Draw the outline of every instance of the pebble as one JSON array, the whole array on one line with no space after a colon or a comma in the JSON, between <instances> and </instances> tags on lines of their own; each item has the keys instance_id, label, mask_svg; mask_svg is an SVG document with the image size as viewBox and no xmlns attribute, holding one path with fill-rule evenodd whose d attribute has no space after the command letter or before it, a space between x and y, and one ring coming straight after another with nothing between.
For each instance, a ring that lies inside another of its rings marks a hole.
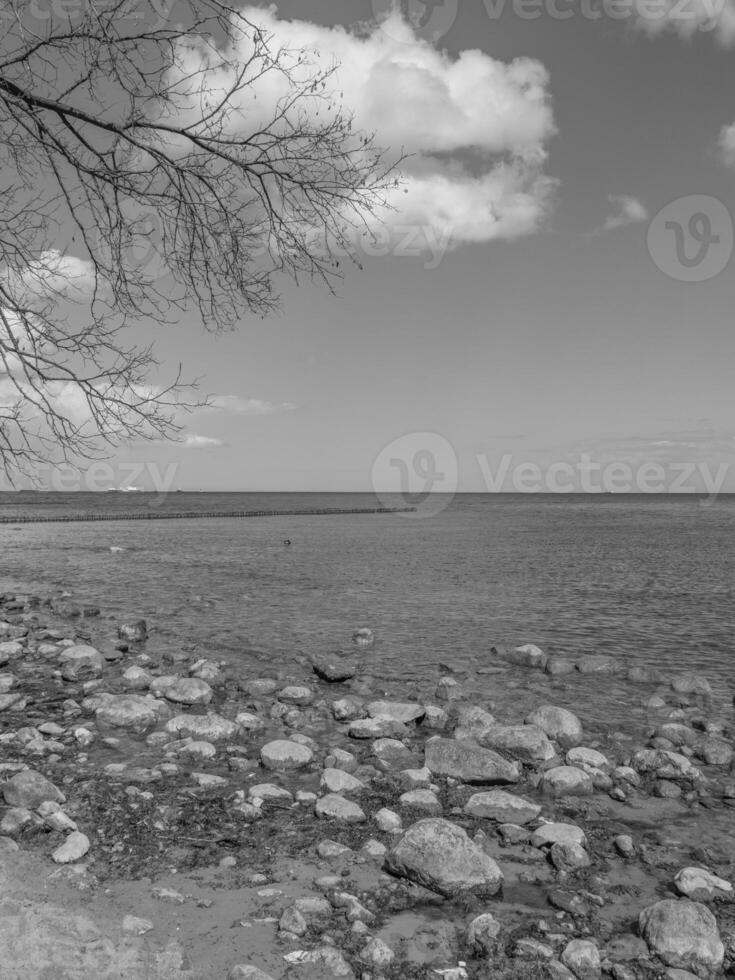
<instances>
[{"instance_id":1,"label":"pebble","mask_svg":"<svg viewBox=\"0 0 735 980\"><path fill-rule=\"evenodd\" d=\"M52 854L52 860L57 863L64 864L76 861L85 856L89 850L91 845L88 837L84 834L78 831L74 831L68 835L64 843L55 850Z\"/></svg>"},{"instance_id":2,"label":"pebble","mask_svg":"<svg viewBox=\"0 0 735 980\"><path fill-rule=\"evenodd\" d=\"M303 768L309 765L314 757L311 749L290 740L279 739L268 743L262 747L260 754L261 762L265 768L277 771L286 771Z\"/></svg>"}]
</instances>

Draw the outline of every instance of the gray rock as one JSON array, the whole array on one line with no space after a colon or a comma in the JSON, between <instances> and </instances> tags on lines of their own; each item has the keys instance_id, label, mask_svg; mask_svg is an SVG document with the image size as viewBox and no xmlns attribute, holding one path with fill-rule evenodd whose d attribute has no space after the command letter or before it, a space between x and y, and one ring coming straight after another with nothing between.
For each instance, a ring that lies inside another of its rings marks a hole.
<instances>
[{"instance_id":1,"label":"gray rock","mask_svg":"<svg viewBox=\"0 0 735 980\"><path fill-rule=\"evenodd\" d=\"M357 671L356 661L346 658L339 652L315 656L312 661L313 670L319 678L330 683L338 683L353 678Z\"/></svg>"},{"instance_id":2,"label":"gray rock","mask_svg":"<svg viewBox=\"0 0 735 980\"><path fill-rule=\"evenodd\" d=\"M492 790L487 792L477 793L470 797L464 808L465 813L472 817L484 819L492 819L502 823L513 823L517 825L523 825L537 818L541 811L541 806L506 791L500 790Z\"/></svg>"},{"instance_id":3,"label":"gray rock","mask_svg":"<svg viewBox=\"0 0 735 980\"><path fill-rule=\"evenodd\" d=\"M209 684L205 681L195 677L181 677L166 688L164 694L167 700L188 705L200 704L204 705L209 704L213 696L213 691Z\"/></svg>"},{"instance_id":4,"label":"gray rock","mask_svg":"<svg viewBox=\"0 0 735 980\"><path fill-rule=\"evenodd\" d=\"M668 966L689 970L700 978L710 978L718 972L722 965L724 957L724 947L720 937L715 917L706 906L684 899L666 899L644 909L639 916L639 928L652 954L657 956Z\"/></svg>"},{"instance_id":5,"label":"gray rock","mask_svg":"<svg viewBox=\"0 0 735 980\"><path fill-rule=\"evenodd\" d=\"M439 681L435 693L436 700L447 701L460 700L463 696L463 692L460 684L452 676L442 676Z\"/></svg>"},{"instance_id":6,"label":"gray rock","mask_svg":"<svg viewBox=\"0 0 735 980\"><path fill-rule=\"evenodd\" d=\"M570 841L565 842L557 842L553 844L550 850L550 858L555 868L560 871L573 871L589 867L591 862L588 853L580 844Z\"/></svg>"},{"instance_id":7,"label":"gray rock","mask_svg":"<svg viewBox=\"0 0 735 980\"><path fill-rule=\"evenodd\" d=\"M506 726L496 724L475 737L476 741L482 746L506 752L515 758L528 763L545 762L555 757L555 751L545 732L533 725Z\"/></svg>"},{"instance_id":8,"label":"gray rock","mask_svg":"<svg viewBox=\"0 0 735 980\"><path fill-rule=\"evenodd\" d=\"M3 796L7 806L36 810L44 801L64 802L66 798L60 790L40 773L30 768L17 773L2 785Z\"/></svg>"},{"instance_id":9,"label":"gray rock","mask_svg":"<svg viewBox=\"0 0 735 980\"><path fill-rule=\"evenodd\" d=\"M314 692L309 688L302 685L288 685L280 690L277 695L278 700L284 703L299 706L306 706L311 704L314 699Z\"/></svg>"},{"instance_id":10,"label":"gray rock","mask_svg":"<svg viewBox=\"0 0 735 980\"><path fill-rule=\"evenodd\" d=\"M597 980L601 975L601 967L599 951L595 943L589 940L575 939L570 941L562 952L561 961L579 980Z\"/></svg>"},{"instance_id":11,"label":"gray rock","mask_svg":"<svg viewBox=\"0 0 735 980\"><path fill-rule=\"evenodd\" d=\"M543 670L546 665L548 658L547 654L540 648L533 644L529 643L511 649L501 648L494 648L506 662L516 665L530 668Z\"/></svg>"},{"instance_id":12,"label":"gray rock","mask_svg":"<svg viewBox=\"0 0 735 980\"><path fill-rule=\"evenodd\" d=\"M560 766L547 770L543 775L540 786L541 791L557 797L566 796L590 795L593 791L593 784L589 775L581 769L571 766Z\"/></svg>"},{"instance_id":13,"label":"gray rock","mask_svg":"<svg viewBox=\"0 0 735 980\"><path fill-rule=\"evenodd\" d=\"M479 706L468 705L460 707L457 713L457 725L454 732L455 739L465 739L478 740L484 733L498 725L497 720L491 713Z\"/></svg>"},{"instance_id":14,"label":"gray rock","mask_svg":"<svg viewBox=\"0 0 735 980\"><path fill-rule=\"evenodd\" d=\"M423 706L417 703L409 702L394 702L382 700L377 700L367 704L366 708L369 715L374 718L387 718L403 724L420 721L425 716L425 710Z\"/></svg>"},{"instance_id":15,"label":"gray rock","mask_svg":"<svg viewBox=\"0 0 735 980\"><path fill-rule=\"evenodd\" d=\"M353 697L338 699L332 702L332 713L336 721L345 722L365 717L366 712L361 701Z\"/></svg>"},{"instance_id":16,"label":"gray rock","mask_svg":"<svg viewBox=\"0 0 735 980\"><path fill-rule=\"evenodd\" d=\"M672 680L671 685L672 690L680 694L691 695L709 700L712 698L713 692L708 680L704 676L691 672L686 672L679 675Z\"/></svg>"},{"instance_id":17,"label":"gray rock","mask_svg":"<svg viewBox=\"0 0 735 980\"><path fill-rule=\"evenodd\" d=\"M365 822L367 818L361 807L337 794L331 793L318 800L315 806L315 812L318 817L350 824Z\"/></svg>"},{"instance_id":18,"label":"gray rock","mask_svg":"<svg viewBox=\"0 0 735 980\"><path fill-rule=\"evenodd\" d=\"M333 748L325 760L325 767L330 768L339 769L348 773L354 773L358 767L358 763L354 754L339 748Z\"/></svg>"},{"instance_id":19,"label":"gray rock","mask_svg":"<svg viewBox=\"0 0 735 980\"><path fill-rule=\"evenodd\" d=\"M686 867L679 871L674 879L674 885L679 893L695 901L707 901L719 896L732 896L733 888L730 882L713 874L705 869L697 867Z\"/></svg>"},{"instance_id":20,"label":"gray rock","mask_svg":"<svg viewBox=\"0 0 735 980\"><path fill-rule=\"evenodd\" d=\"M283 912L279 921L279 931L288 932L298 936L302 936L307 932L308 926L305 918L301 911L294 907L289 907Z\"/></svg>"},{"instance_id":21,"label":"gray rock","mask_svg":"<svg viewBox=\"0 0 735 980\"><path fill-rule=\"evenodd\" d=\"M572 842L583 846L587 843L584 831L576 825L564 823L550 823L542 825L534 831L531 841L533 846L541 848L559 842Z\"/></svg>"},{"instance_id":22,"label":"gray rock","mask_svg":"<svg viewBox=\"0 0 735 980\"><path fill-rule=\"evenodd\" d=\"M482 897L496 894L502 886L503 875L495 861L471 841L463 829L442 818L427 818L412 825L385 857L385 869L390 873L407 879L448 897L471 893Z\"/></svg>"},{"instance_id":23,"label":"gray rock","mask_svg":"<svg viewBox=\"0 0 735 980\"><path fill-rule=\"evenodd\" d=\"M554 676L572 673L576 669L576 665L574 661L568 659L556 657L552 657L548 661L545 667L545 672L550 675Z\"/></svg>"},{"instance_id":24,"label":"gray rock","mask_svg":"<svg viewBox=\"0 0 735 980\"><path fill-rule=\"evenodd\" d=\"M415 789L404 793L400 796L399 801L400 806L410 810L418 811L427 816L439 816L443 813L443 808L441 803L435 794L429 789Z\"/></svg>"},{"instance_id":25,"label":"gray rock","mask_svg":"<svg viewBox=\"0 0 735 980\"><path fill-rule=\"evenodd\" d=\"M288 771L303 768L309 765L313 759L313 753L308 747L289 740L280 739L270 742L263 746L260 753L261 762L266 769L277 771Z\"/></svg>"},{"instance_id":26,"label":"gray rock","mask_svg":"<svg viewBox=\"0 0 735 980\"><path fill-rule=\"evenodd\" d=\"M96 710L95 715L98 721L108 726L124 728L136 733L141 734L148 731L156 725L162 707L155 699L145 696L126 694L127 695L108 696Z\"/></svg>"},{"instance_id":27,"label":"gray rock","mask_svg":"<svg viewBox=\"0 0 735 980\"><path fill-rule=\"evenodd\" d=\"M418 762L417 757L398 739L383 738L373 741L372 750L381 770L389 772L396 772L408 768L413 768Z\"/></svg>"},{"instance_id":28,"label":"gray rock","mask_svg":"<svg viewBox=\"0 0 735 980\"><path fill-rule=\"evenodd\" d=\"M334 793L342 795L358 794L365 792L366 788L365 784L359 779L343 770L334 768L326 768L322 774L320 782L320 788L328 793Z\"/></svg>"},{"instance_id":29,"label":"gray rock","mask_svg":"<svg viewBox=\"0 0 735 980\"><path fill-rule=\"evenodd\" d=\"M121 624L118 628L118 636L122 639L132 642L144 642L147 638L147 625L145 619L141 619L130 623Z\"/></svg>"},{"instance_id":30,"label":"gray rock","mask_svg":"<svg viewBox=\"0 0 735 980\"><path fill-rule=\"evenodd\" d=\"M467 928L466 941L472 951L482 956L489 956L497 946L501 930L501 926L491 913L483 913L472 920Z\"/></svg>"},{"instance_id":31,"label":"gray rock","mask_svg":"<svg viewBox=\"0 0 735 980\"><path fill-rule=\"evenodd\" d=\"M52 855L52 859L57 863L65 864L79 860L90 850L90 842L87 836L79 831L76 831L69 834L64 843L55 850Z\"/></svg>"},{"instance_id":32,"label":"gray rock","mask_svg":"<svg viewBox=\"0 0 735 980\"><path fill-rule=\"evenodd\" d=\"M427 741L425 747L425 765L434 774L451 776L464 782L482 784L502 784L515 783L520 780L521 770L519 763L509 761L490 749L483 748L465 740L453 740L436 737Z\"/></svg>"},{"instance_id":33,"label":"gray rock","mask_svg":"<svg viewBox=\"0 0 735 980\"><path fill-rule=\"evenodd\" d=\"M438 731L442 731L447 728L449 721L449 717L446 711L438 706L428 704L425 708L425 715L422 721L422 726L428 729Z\"/></svg>"},{"instance_id":34,"label":"gray rock","mask_svg":"<svg viewBox=\"0 0 735 980\"><path fill-rule=\"evenodd\" d=\"M357 739L403 738L409 734L405 725L390 718L381 717L358 719L350 723L349 730L350 737Z\"/></svg>"},{"instance_id":35,"label":"gray rock","mask_svg":"<svg viewBox=\"0 0 735 980\"><path fill-rule=\"evenodd\" d=\"M525 720L526 724L534 725L542 730L549 738L553 738L561 745L566 748L581 744L583 737L583 732L581 723L575 715L566 709L552 705L542 705L530 713Z\"/></svg>"},{"instance_id":36,"label":"gray rock","mask_svg":"<svg viewBox=\"0 0 735 980\"><path fill-rule=\"evenodd\" d=\"M273 980L273 977L253 965L243 965L239 964L232 967L227 976L227 980Z\"/></svg>"},{"instance_id":37,"label":"gray rock","mask_svg":"<svg viewBox=\"0 0 735 980\"><path fill-rule=\"evenodd\" d=\"M211 712L204 715L182 714L170 719L166 724L166 731L184 737L190 737L210 741L216 741L233 739L239 732L239 727L236 723L217 714Z\"/></svg>"}]
</instances>

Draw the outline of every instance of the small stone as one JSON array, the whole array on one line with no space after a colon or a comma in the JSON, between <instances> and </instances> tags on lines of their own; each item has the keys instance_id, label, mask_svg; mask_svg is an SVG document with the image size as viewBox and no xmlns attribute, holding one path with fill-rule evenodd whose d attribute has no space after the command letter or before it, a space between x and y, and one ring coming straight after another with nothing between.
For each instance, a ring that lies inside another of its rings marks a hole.
<instances>
[{"instance_id":1,"label":"small stone","mask_svg":"<svg viewBox=\"0 0 735 980\"><path fill-rule=\"evenodd\" d=\"M367 703L366 709L369 715L374 718L387 718L403 724L420 721L425 716L425 710L423 706L417 703L393 702L382 700Z\"/></svg>"},{"instance_id":2,"label":"small stone","mask_svg":"<svg viewBox=\"0 0 735 980\"><path fill-rule=\"evenodd\" d=\"M273 980L273 977L253 965L245 965L239 964L232 967L227 976L227 980Z\"/></svg>"},{"instance_id":3,"label":"small stone","mask_svg":"<svg viewBox=\"0 0 735 980\"><path fill-rule=\"evenodd\" d=\"M326 768L323 773L320 782L320 788L328 793L334 793L343 795L358 794L364 792L366 788L365 784L359 779L342 770L330 768Z\"/></svg>"},{"instance_id":4,"label":"small stone","mask_svg":"<svg viewBox=\"0 0 735 980\"><path fill-rule=\"evenodd\" d=\"M285 910L281 916L279 922L279 929L283 932L288 932L298 936L302 936L307 932L308 926L304 916L296 907L290 907Z\"/></svg>"},{"instance_id":5,"label":"small stone","mask_svg":"<svg viewBox=\"0 0 735 980\"><path fill-rule=\"evenodd\" d=\"M395 959L395 953L387 944L377 937L373 937L365 946L360 953L360 959L364 962L379 970L385 969L391 965Z\"/></svg>"},{"instance_id":6,"label":"small stone","mask_svg":"<svg viewBox=\"0 0 735 980\"><path fill-rule=\"evenodd\" d=\"M357 628L353 633L352 638L353 643L362 648L372 647L375 642L375 636L374 631L366 627Z\"/></svg>"},{"instance_id":7,"label":"small stone","mask_svg":"<svg viewBox=\"0 0 735 980\"><path fill-rule=\"evenodd\" d=\"M583 830L576 825L564 823L548 823L542 825L534 831L531 840L532 845L539 848L551 845L559 841L576 843L582 846L586 845L586 838Z\"/></svg>"},{"instance_id":8,"label":"small stone","mask_svg":"<svg viewBox=\"0 0 735 980\"><path fill-rule=\"evenodd\" d=\"M538 817L541 812L540 806L523 798L502 790L492 790L487 792L477 793L470 797L464 808L465 813L473 817L481 819L492 819L502 823L506 822L521 825L528 823Z\"/></svg>"},{"instance_id":9,"label":"small stone","mask_svg":"<svg viewBox=\"0 0 735 980\"><path fill-rule=\"evenodd\" d=\"M540 786L541 790L556 797L567 796L590 795L593 791L593 784L589 775L582 770L572 766L559 766L546 771L543 775Z\"/></svg>"},{"instance_id":10,"label":"small stone","mask_svg":"<svg viewBox=\"0 0 735 980\"><path fill-rule=\"evenodd\" d=\"M397 833L402 831L403 827L401 818L398 814L391 810L386 808L381 808L374 816L375 822L379 829L385 833Z\"/></svg>"},{"instance_id":11,"label":"small stone","mask_svg":"<svg viewBox=\"0 0 735 980\"><path fill-rule=\"evenodd\" d=\"M213 696L213 690L207 682L195 677L179 678L172 684L165 689L164 694L167 700L188 705L200 704L204 705L209 704Z\"/></svg>"},{"instance_id":12,"label":"small stone","mask_svg":"<svg viewBox=\"0 0 735 980\"><path fill-rule=\"evenodd\" d=\"M124 671L122 678L122 682L126 689L131 690L146 690L151 686L152 676L147 670L139 666L133 666Z\"/></svg>"},{"instance_id":13,"label":"small stone","mask_svg":"<svg viewBox=\"0 0 735 980\"><path fill-rule=\"evenodd\" d=\"M174 889L161 886L152 888L151 893L153 897L170 904L184 904L185 900L184 896L179 892Z\"/></svg>"},{"instance_id":14,"label":"small stone","mask_svg":"<svg viewBox=\"0 0 735 980\"><path fill-rule=\"evenodd\" d=\"M566 709L551 705L543 705L531 712L525 720L526 724L534 725L565 747L571 747L581 743L583 736L583 731L581 723L575 715Z\"/></svg>"},{"instance_id":15,"label":"small stone","mask_svg":"<svg viewBox=\"0 0 735 980\"><path fill-rule=\"evenodd\" d=\"M338 842L330 840L323 840L317 846L317 853L322 858L338 858L353 853L351 848Z\"/></svg>"},{"instance_id":16,"label":"small stone","mask_svg":"<svg viewBox=\"0 0 735 980\"><path fill-rule=\"evenodd\" d=\"M134 622L121 624L118 628L118 636L126 641L139 643L144 642L147 638L147 625L145 619L140 619Z\"/></svg>"},{"instance_id":17,"label":"small stone","mask_svg":"<svg viewBox=\"0 0 735 980\"><path fill-rule=\"evenodd\" d=\"M30 768L19 772L2 785L3 797L8 806L26 808L30 810L36 809L45 801L64 802L66 798L60 790L40 773Z\"/></svg>"},{"instance_id":18,"label":"small stone","mask_svg":"<svg viewBox=\"0 0 735 980\"><path fill-rule=\"evenodd\" d=\"M612 656L589 654L579 658L576 663L576 668L580 673L585 674L612 675L620 672L621 668L618 662Z\"/></svg>"},{"instance_id":19,"label":"small stone","mask_svg":"<svg viewBox=\"0 0 735 980\"><path fill-rule=\"evenodd\" d=\"M439 681L436 688L435 695L438 700L447 701L460 700L463 696L462 688L456 680L450 676L443 676Z\"/></svg>"},{"instance_id":20,"label":"small stone","mask_svg":"<svg viewBox=\"0 0 735 980\"><path fill-rule=\"evenodd\" d=\"M336 721L342 722L346 722L365 717L366 712L361 702L357 698L351 697L334 700L336 701L332 702L332 712Z\"/></svg>"},{"instance_id":21,"label":"small stone","mask_svg":"<svg viewBox=\"0 0 735 980\"><path fill-rule=\"evenodd\" d=\"M308 706L314 701L314 694L312 690L306 686L290 685L281 689L277 695L278 700L284 703L299 706Z\"/></svg>"},{"instance_id":22,"label":"small stone","mask_svg":"<svg viewBox=\"0 0 735 980\"><path fill-rule=\"evenodd\" d=\"M570 841L565 842L557 842L553 844L550 850L550 858L555 868L560 871L574 871L580 869L589 867L591 862L588 853L580 844Z\"/></svg>"},{"instance_id":23,"label":"small stone","mask_svg":"<svg viewBox=\"0 0 735 980\"><path fill-rule=\"evenodd\" d=\"M344 658L340 652L329 655L321 655L314 658L312 662L313 669L319 678L330 683L337 683L353 678L357 671L357 665L355 661Z\"/></svg>"},{"instance_id":24,"label":"small stone","mask_svg":"<svg viewBox=\"0 0 735 980\"><path fill-rule=\"evenodd\" d=\"M595 943L589 940L575 939L568 943L561 955L561 962L580 980L597 980L601 975L601 967L599 951Z\"/></svg>"},{"instance_id":25,"label":"small stone","mask_svg":"<svg viewBox=\"0 0 735 980\"><path fill-rule=\"evenodd\" d=\"M159 702L152 698L129 694L116 696L108 695L97 708L95 714L97 720L106 725L128 729L139 734L145 733L156 725L161 707Z\"/></svg>"},{"instance_id":26,"label":"small stone","mask_svg":"<svg viewBox=\"0 0 735 980\"><path fill-rule=\"evenodd\" d=\"M338 769L351 774L355 772L358 767L357 759L353 753L338 748L334 748L325 759L325 768L331 768Z\"/></svg>"},{"instance_id":27,"label":"small stone","mask_svg":"<svg viewBox=\"0 0 735 980\"><path fill-rule=\"evenodd\" d=\"M65 842L52 853L52 859L57 863L64 864L76 861L82 858L89 850L91 845L87 836L79 831L76 831L69 834Z\"/></svg>"},{"instance_id":28,"label":"small stone","mask_svg":"<svg viewBox=\"0 0 735 980\"><path fill-rule=\"evenodd\" d=\"M335 820L339 822L352 824L364 822L367 818L363 810L356 804L337 794L331 793L316 801L315 812L318 817Z\"/></svg>"},{"instance_id":29,"label":"small stone","mask_svg":"<svg viewBox=\"0 0 735 980\"><path fill-rule=\"evenodd\" d=\"M719 896L731 896L733 892L733 887L728 881L713 874L705 869L697 867L687 867L678 872L674 879L674 885L679 893L695 901L707 901Z\"/></svg>"},{"instance_id":30,"label":"small stone","mask_svg":"<svg viewBox=\"0 0 735 980\"><path fill-rule=\"evenodd\" d=\"M614 844L619 853L624 857L629 858L635 856L635 845L633 839L630 835L626 835L619 835L614 838Z\"/></svg>"},{"instance_id":31,"label":"small stone","mask_svg":"<svg viewBox=\"0 0 735 980\"><path fill-rule=\"evenodd\" d=\"M165 727L167 732L183 737L189 737L209 741L216 741L233 739L238 733L239 729L236 723L217 714L209 712L205 715L183 714L174 716L167 722Z\"/></svg>"},{"instance_id":32,"label":"small stone","mask_svg":"<svg viewBox=\"0 0 735 980\"><path fill-rule=\"evenodd\" d=\"M261 750L260 756L263 766L268 769L278 771L285 771L303 768L311 763L313 759L313 752L307 747L289 740L276 740L266 744Z\"/></svg>"},{"instance_id":33,"label":"small stone","mask_svg":"<svg viewBox=\"0 0 735 980\"><path fill-rule=\"evenodd\" d=\"M435 794L429 789L415 789L404 793L400 796L399 801L400 806L407 809L416 811L426 816L440 816L443 812L443 808L441 803Z\"/></svg>"},{"instance_id":34,"label":"small stone","mask_svg":"<svg viewBox=\"0 0 735 980\"><path fill-rule=\"evenodd\" d=\"M123 931L138 935L143 935L152 930L154 926L150 920L131 915L125 915L122 921L122 925Z\"/></svg>"},{"instance_id":35,"label":"small stone","mask_svg":"<svg viewBox=\"0 0 735 980\"><path fill-rule=\"evenodd\" d=\"M497 946L501 930L501 926L491 913L484 913L474 918L467 928L466 939L468 946L476 953L483 956L489 956Z\"/></svg>"},{"instance_id":36,"label":"small stone","mask_svg":"<svg viewBox=\"0 0 735 980\"><path fill-rule=\"evenodd\" d=\"M405 725L390 718L382 717L372 717L351 721L349 728L349 736L356 739L402 738L409 734Z\"/></svg>"}]
</instances>

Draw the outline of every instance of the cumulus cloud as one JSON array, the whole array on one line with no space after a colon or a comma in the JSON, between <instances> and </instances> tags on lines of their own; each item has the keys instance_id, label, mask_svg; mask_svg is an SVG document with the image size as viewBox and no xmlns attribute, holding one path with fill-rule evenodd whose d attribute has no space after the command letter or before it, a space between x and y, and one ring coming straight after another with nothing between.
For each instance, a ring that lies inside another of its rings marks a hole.
<instances>
[{"instance_id":1,"label":"cumulus cloud","mask_svg":"<svg viewBox=\"0 0 735 980\"><path fill-rule=\"evenodd\" d=\"M203 449L217 447L224 445L223 441L217 438L204 436L198 434L188 433L183 441L184 448L199 449Z\"/></svg>"},{"instance_id":2,"label":"cumulus cloud","mask_svg":"<svg viewBox=\"0 0 735 980\"><path fill-rule=\"evenodd\" d=\"M268 415L295 409L295 405L289 402L275 403L269 401L253 398L245 398L240 395L217 395L210 398L208 404L209 409L230 414L258 416Z\"/></svg>"},{"instance_id":3,"label":"cumulus cloud","mask_svg":"<svg viewBox=\"0 0 735 980\"><path fill-rule=\"evenodd\" d=\"M513 238L534 232L544 223L552 208L557 181L544 174L548 141L556 133L548 89L548 72L538 60L521 57L506 63L477 50L466 50L453 57L420 38L396 11L389 15L388 22L356 33L339 26L327 27L304 21L280 19L274 8L245 7L244 14L271 35L273 48L306 49L313 67L294 68L295 75L338 66L330 84L346 109L353 111L355 128L375 133L375 144L389 149L395 158L407 154L401 165L403 184L390 194L389 209L377 216L391 227L404 228L408 223L434 229L435 236L455 243ZM269 121L269 109L287 94L287 79L271 72L240 93L232 123L246 131ZM193 39L187 53L186 67L194 78L207 53ZM208 91L229 91L228 76L210 78ZM316 100L301 105L307 113L325 112L324 103ZM242 62L249 54L245 40L237 54Z\"/></svg>"},{"instance_id":4,"label":"cumulus cloud","mask_svg":"<svg viewBox=\"0 0 735 980\"><path fill-rule=\"evenodd\" d=\"M647 209L637 198L629 195L610 195L608 199L613 209L597 232L602 233L632 224L647 221L649 216Z\"/></svg>"},{"instance_id":5,"label":"cumulus cloud","mask_svg":"<svg viewBox=\"0 0 735 980\"><path fill-rule=\"evenodd\" d=\"M721 161L728 167L735 168L735 121L732 124L723 126L720 132L717 145Z\"/></svg>"},{"instance_id":6,"label":"cumulus cloud","mask_svg":"<svg viewBox=\"0 0 735 980\"><path fill-rule=\"evenodd\" d=\"M664 33L676 33L683 39L688 40L701 33L711 34L723 47L735 47L735 0L634 0L633 10L636 26L651 37L656 37Z\"/></svg>"}]
</instances>

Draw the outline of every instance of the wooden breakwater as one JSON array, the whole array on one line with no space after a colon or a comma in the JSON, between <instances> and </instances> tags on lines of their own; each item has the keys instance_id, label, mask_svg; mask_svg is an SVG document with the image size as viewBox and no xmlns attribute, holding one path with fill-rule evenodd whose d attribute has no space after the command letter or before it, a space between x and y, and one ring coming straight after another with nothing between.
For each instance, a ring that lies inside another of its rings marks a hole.
<instances>
[{"instance_id":1,"label":"wooden breakwater","mask_svg":"<svg viewBox=\"0 0 735 980\"><path fill-rule=\"evenodd\" d=\"M136 512L126 512L38 515L20 515L16 516L0 515L0 524L68 522L117 521L199 519L278 517L295 516L326 516L388 514L414 512L415 507L377 508L331 508L309 509L212 511L165 511L151 510Z\"/></svg>"}]
</instances>

